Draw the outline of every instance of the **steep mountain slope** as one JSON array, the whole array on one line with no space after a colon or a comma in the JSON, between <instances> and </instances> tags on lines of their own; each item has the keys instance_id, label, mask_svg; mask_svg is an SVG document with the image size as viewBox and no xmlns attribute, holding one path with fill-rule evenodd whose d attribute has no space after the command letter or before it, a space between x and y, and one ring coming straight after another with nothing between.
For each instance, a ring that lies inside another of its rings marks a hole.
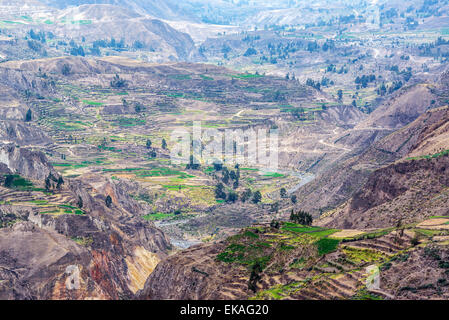
<instances>
[{"instance_id":1,"label":"steep mountain slope","mask_svg":"<svg viewBox=\"0 0 449 320\"><path fill-rule=\"evenodd\" d=\"M137 291L143 288L146 279L159 260L165 256L170 245L164 234L151 223L142 221L143 208L129 197L126 184L117 184L95 175L86 176L79 179L61 181L59 176L41 153L8 145L1 148L0 159L1 181L0 196L0 273L3 280L0 285L0 298L6 299L107 299L132 298ZM110 203L105 200L109 196Z\"/></svg>"},{"instance_id":2,"label":"steep mountain slope","mask_svg":"<svg viewBox=\"0 0 449 320\"><path fill-rule=\"evenodd\" d=\"M392 164L374 171L368 178L367 182L360 191L357 191L347 204L333 212L326 215L319 224L330 226L342 226L348 228L384 227L394 225L398 220L408 224L432 216L449 215L448 207L449 199L447 193L449 185L448 175L446 171L449 165L448 158L449 143L447 138L449 127L449 109L445 107L429 111L402 131L409 131L415 129L415 135L409 136L411 145L408 152L399 160Z\"/></svg>"},{"instance_id":3,"label":"steep mountain slope","mask_svg":"<svg viewBox=\"0 0 449 320\"><path fill-rule=\"evenodd\" d=\"M366 119L359 123L354 128L342 133L335 137L333 142L352 149L353 151L344 155L323 167L316 179L298 190L298 202L300 207L309 211L316 212L336 207L345 201L367 181L369 175L372 171L396 160L407 154L414 140L422 129L418 123L403 130L397 130L414 120L421 114L427 110L434 107L437 98L432 89L425 85L417 85L401 90L377 109Z\"/></svg>"},{"instance_id":4,"label":"steep mountain slope","mask_svg":"<svg viewBox=\"0 0 449 320\"><path fill-rule=\"evenodd\" d=\"M285 0L267 1L263 0L251 1L205 0L190 0L181 2L172 0L61 0L39 0L43 3L49 6L60 8L85 4L110 4L132 9L142 14L148 14L161 19L186 21L211 23L227 25L232 24L238 24L247 17L257 12L277 8L287 8L295 5L298 1Z\"/></svg>"},{"instance_id":5,"label":"steep mountain slope","mask_svg":"<svg viewBox=\"0 0 449 320\"><path fill-rule=\"evenodd\" d=\"M94 2L90 4L77 3L77 6L71 6L60 9L44 6L39 3L30 2L23 5L9 2L4 2L0 4L2 8L0 15L3 21L11 22L8 26L8 33L4 35L0 48L0 59L5 60L10 60L67 55L112 55L111 52L126 54L138 58L154 61L164 61L201 59L190 36L173 28L168 24L141 10L137 12L134 7L128 3L118 5ZM40 37L48 37L49 42Z\"/></svg>"},{"instance_id":6,"label":"steep mountain slope","mask_svg":"<svg viewBox=\"0 0 449 320\"><path fill-rule=\"evenodd\" d=\"M87 4L106 4L115 5L124 8L128 8L142 14L148 14L161 19L180 19L193 18L188 12L180 8L178 1L168 0L99 0L40 0L43 4L61 9L64 9L71 6L77 6Z\"/></svg>"},{"instance_id":7,"label":"steep mountain slope","mask_svg":"<svg viewBox=\"0 0 449 320\"><path fill-rule=\"evenodd\" d=\"M57 21L88 21L91 23L85 24L79 24L74 27L68 27L64 24L57 24L49 28L58 36L79 40L83 37L91 42L96 40L113 38L118 40L123 39L125 43L131 46L138 40L144 46L162 52L167 57L171 55L181 60L187 60L191 58L194 53L195 49L194 43L190 36L174 29L167 24L159 20L138 13L132 10L132 7L123 8L118 6L103 4L92 4L66 9L58 13Z\"/></svg>"},{"instance_id":8,"label":"steep mountain slope","mask_svg":"<svg viewBox=\"0 0 449 320\"><path fill-rule=\"evenodd\" d=\"M447 264L448 260L447 231L442 224L427 236L416 236L427 233L426 227L411 226L409 230L391 228L387 230L337 230L303 226L285 222L275 227L257 225L247 229L221 243L210 245L200 245L171 256L160 263L148 279L144 289L139 294L142 299L263 299L328 300L361 299L445 299L449 296ZM379 268L381 276L379 287L369 286L375 273ZM426 273L426 278L422 275L423 267Z\"/></svg>"},{"instance_id":9,"label":"steep mountain slope","mask_svg":"<svg viewBox=\"0 0 449 320\"><path fill-rule=\"evenodd\" d=\"M285 222L273 222L269 225L257 225L214 245L200 245L169 257L159 264L149 278L140 296L145 299L295 299L319 300L352 299L447 299L449 293L448 289L449 183L449 141L447 137L449 129L449 106L429 110L412 122L375 143L357 158L353 165L371 166L372 174L365 172L367 182L341 207L324 215L311 227ZM369 280L376 270L380 270L380 287L371 287ZM387 117L386 123L393 126L397 123Z\"/></svg>"}]
</instances>

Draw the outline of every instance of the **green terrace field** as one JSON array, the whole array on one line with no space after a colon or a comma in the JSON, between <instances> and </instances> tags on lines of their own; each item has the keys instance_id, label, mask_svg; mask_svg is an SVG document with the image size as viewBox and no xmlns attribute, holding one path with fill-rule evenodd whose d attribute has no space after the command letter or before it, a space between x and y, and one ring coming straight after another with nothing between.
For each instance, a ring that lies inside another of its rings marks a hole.
<instances>
[{"instance_id":1,"label":"green terrace field","mask_svg":"<svg viewBox=\"0 0 449 320\"><path fill-rule=\"evenodd\" d=\"M341 230L301 225L290 222L279 222L270 226L263 225L246 228L238 234L227 239L224 248L216 257L217 262L239 270L244 270L252 275L259 274L259 291L250 299L295 299L318 292L329 299L352 299L361 300L382 299L382 296L366 291L365 280L367 275L365 271L366 267L374 265L383 270L388 270L393 264L407 260L416 246L423 247L430 243L444 245L449 231L447 227L449 217L434 217L424 222L402 227L363 231L354 236L356 230ZM439 229L426 229L427 225L437 225L430 222L437 219L439 223ZM416 244L412 238L418 239ZM328 290L323 289L329 286Z\"/></svg>"},{"instance_id":2,"label":"green terrace field","mask_svg":"<svg viewBox=\"0 0 449 320\"><path fill-rule=\"evenodd\" d=\"M340 240L332 239L327 237L339 230L329 230L317 227L310 227L287 222L283 222L281 229L268 228L260 227L248 228L241 233L228 239L226 250L221 253L217 256L217 260L227 263L237 263L251 267L258 262L265 268L273 258L275 252L290 252L305 246L310 246L315 251L317 255L323 255L332 252L336 250Z\"/></svg>"}]
</instances>

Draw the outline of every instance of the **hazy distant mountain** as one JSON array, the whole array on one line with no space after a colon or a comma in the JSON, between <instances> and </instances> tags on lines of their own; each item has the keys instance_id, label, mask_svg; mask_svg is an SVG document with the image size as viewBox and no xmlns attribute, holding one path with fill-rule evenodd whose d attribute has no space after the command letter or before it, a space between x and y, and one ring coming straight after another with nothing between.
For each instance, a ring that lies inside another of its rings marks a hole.
<instances>
[{"instance_id":1,"label":"hazy distant mountain","mask_svg":"<svg viewBox=\"0 0 449 320\"><path fill-rule=\"evenodd\" d=\"M131 9L123 8L115 5L99 4L94 4L90 5L82 5L78 7L70 7L61 11L59 18L60 20L69 19L92 21L92 24L86 25L81 25L76 29L67 29L63 24L59 29L56 25L54 28L55 33L64 36L64 32L68 32L65 36L73 38L80 38L84 37L90 41L113 38L118 39L124 39L126 44L131 45L136 41L155 49L160 48L167 56L171 55L176 58L185 59L189 59L195 50L194 44L190 36L174 29L167 24L159 20L146 15L142 15Z\"/></svg>"},{"instance_id":2,"label":"hazy distant mountain","mask_svg":"<svg viewBox=\"0 0 449 320\"><path fill-rule=\"evenodd\" d=\"M251 1L231 0L189 0L185 1L165 0L41 0L41 2L49 6L63 9L72 6L78 6L84 4L111 4L132 9L140 13L149 14L160 19L175 20L183 20L219 24L235 24L254 14L264 10L281 9L295 7L304 2L303 0L276 0L272 1L262 0Z\"/></svg>"},{"instance_id":3,"label":"hazy distant mountain","mask_svg":"<svg viewBox=\"0 0 449 320\"><path fill-rule=\"evenodd\" d=\"M168 0L41 0L41 2L49 6L64 9L71 6L77 6L85 4L110 4L119 6L130 9L142 14L148 14L161 19L177 19L181 18L188 19L194 19L187 12L178 6L178 1Z\"/></svg>"}]
</instances>

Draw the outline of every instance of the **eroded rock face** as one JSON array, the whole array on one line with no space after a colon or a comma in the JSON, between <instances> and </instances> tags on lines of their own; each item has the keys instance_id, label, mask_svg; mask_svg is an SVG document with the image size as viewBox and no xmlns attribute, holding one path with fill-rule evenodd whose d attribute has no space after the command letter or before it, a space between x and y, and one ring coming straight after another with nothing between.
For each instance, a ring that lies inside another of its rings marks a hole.
<instances>
[{"instance_id":1,"label":"eroded rock face","mask_svg":"<svg viewBox=\"0 0 449 320\"><path fill-rule=\"evenodd\" d=\"M43 180L51 173L57 178L59 175L48 162L45 156L42 152L37 152L22 148L10 144L6 145L0 146L0 162L6 165L12 172L16 172L30 179L37 180Z\"/></svg>"},{"instance_id":2,"label":"eroded rock face","mask_svg":"<svg viewBox=\"0 0 449 320\"><path fill-rule=\"evenodd\" d=\"M68 265L75 265L83 270L88 267L91 256L88 250L63 236L55 232L44 230L36 226L30 222L24 222L16 224L11 228L0 229L0 270L2 281L0 285L0 299L49 299L52 295L49 286L56 281L60 276L64 274Z\"/></svg>"},{"instance_id":3,"label":"eroded rock face","mask_svg":"<svg viewBox=\"0 0 449 320\"><path fill-rule=\"evenodd\" d=\"M224 243L213 245L199 245L172 256L159 263L147 281L144 288L139 294L140 299L160 300L165 299L197 300L214 299L245 299L248 295L247 289L248 273L244 268L232 268L222 263L217 262L216 257L225 247ZM230 290L233 294L226 293L225 287L231 288L235 283L238 288L234 290Z\"/></svg>"},{"instance_id":4,"label":"eroded rock face","mask_svg":"<svg viewBox=\"0 0 449 320\"><path fill-rule=\"evenodd\" d=\"M42 131L29 124L22 121L0 121L0 140L9 143L13 143L21 145L28 145L33 144L38 145L47 144L51 142L48 136ZM21 117L24 118L27 111L23 112L23 116L21 116L22 112L20 111L14 111L18 113L17 117Z\"/></svg>"}]
</instances>

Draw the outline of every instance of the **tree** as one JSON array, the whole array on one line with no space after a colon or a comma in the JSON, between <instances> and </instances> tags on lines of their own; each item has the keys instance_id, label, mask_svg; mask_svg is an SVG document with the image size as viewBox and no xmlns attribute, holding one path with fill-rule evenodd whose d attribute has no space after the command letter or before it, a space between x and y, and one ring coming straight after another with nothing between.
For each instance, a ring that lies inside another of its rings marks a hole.
<instances>
[{"instance_id":1,"label":"tree","mask_svg":"<svg viewBox=\"0 0 449 320\"><path fill-rule=\"evenodd\" d=\"M122 88L127 86L127 84L125 80L120 78L120 77L117 73L110 83L111 87L116 88Z\"/></svg>"},{"instance_id":2,"label":"tree","mask_svg":"<svg viewBox=\"0 0 449 320\"><path fill-rule=\"evenodd\" d=\"M146 143L146 147L147 149L151 149L152 143L150 139L147 139Z\"/></svg>"},{"instance_id":3,"label":"tree","mask_svg":"<svg viewBox=\"0 0 449 320\"><path fill-rule=\"evenodd\" d=\"M234 203L238 200L238 196L236 192L232 191L228 194L226 202L230 202Z\"/></svg>"},{"instance_id":4,"label":"tree","mask_svg":"<svg viewBox=\"0 0 449 320\"><path fill-rule=\"evenodd\" d=\"M13 184L14 178L14 176L12 175L6 175L4 183L4 186L7 188L11 188Z\"/></svg>"},{"instance_id":5,"label":"tree","mask_svg":"<svg viewBox=\"0 0 449 320\"><path fill-rule=\"evenodd\" d=\"M278 221L274 220L273 219L270 223L270 227L272 228L279 229L280 225L280 223Z\"/></svg>"},{"instance_id":6,"label":"tree","mask_svg":"<svg viewBox=\"0 0 449 320\"><path fill-rule=\"evenodd\" d=\"M261 273L263 268L262 267L261 263L258 261L252 266L251 271L252 269L248 285L248 289L254 292L255 293L257 289L257 282L259 282L261 278L260 273Z\"/></svg>"},{"instance_id":7,"label":"tree","mask_svg":"<svg viewBox=\"0 0 449 320\"><path fill-rule=\"evenodd\" d=\"M27 43L28 47L32 50L36 52L40 51L42 47L42 46L39 42L32 40L28 40Z\"/></svg>"},{"instance_id":8,"label":"tree","mask_svg":"<svg viewBox=\"0 0 449 320\"><path fill-rule=\"evenodd\" d=\"M156 158L157 156L157 154L155 150L153 149L151 149L148 154L149 157L152 158Z\"/></svg>"},{"instance_id":9,"label":"tree","mask_svg":"<svg viewBox=\"0 0 449 320\"><path fill-rule=\"evenodd\" d=\"M229 172L227 168L225 166L222 171L222 179L223 183L228 184L230 176L229 177Z\"/></svg>"},{"instance_id":10,"label":"tree","mask_svg":"<svg viewBox=\"0 0 449 320\"><path fill-rule=\"evenodd\" d=\"M279 211L279 202L274 202L276 203L271 204L271 208L270 211L273 212L278 213Z\"/></svg>"},{"instance_id":11,"label":"tree","mask_svg":"<svg viewBox=\"0 0 449 320\"><path fill-rule=\"evenodd\" d=\"M252 195L252 193L251 189L247 188L242 194L241 196L241 200L242 202L246 202Z\"/></svg>"},{"instance_id":12,"label":"tree","mask_svg":"<svg viewBox=\"0 0 449 320\"><path fill-rule=\"evenodd\" d=\"M135 112L138 113L142 112L145 108L144 107L141 103L136 103L135 108Z\"/></svg>"},{"instance_id":13,"label":"tree","mask_svg":"<svg viewBox=\"0 0 449 320\"><path fill-rule=\"evenodd\" d=\"M337 93L338 97L338 100L341 101L342 101L343 96L343 92L342 89L339 89Z\"/></svg>"},{"instance_id":14,"label":"tree","mask_svg":"<svg viewBox=\"0 0 449 320\"><path fill-rule=\"evenodd\" d=\"M215 188L215 196L217 199L221 199L225 200L226 198L226 193L224 191L224 185L222 183L218 183Z\"/></svg>"},{"instance_id":15,"label":"tree","mask_svg":"<svg viewBox=\"0 0 449 320\"><path fill-rule=\"evenodd\" d=\"M162 144L161 145L162 149L166 150L167 148L167 144L165 139L162 139Z\"/></svg>"},{"instance_id":16,"label":"tree","mask_svg":"<svg viewBox=\"0 0 449 320\"><path fill-rule=\"evenodd\" d=\"M57 183L56 187L59 191L61 188L62 184L64 184L64 181L62 177L60 176L57 181Z\"/></svg>"},{"instance_id":17,"label":"tree","mask_svg":"<svg viewBox=\"0 0 449 320\"><path fill-rule=\"evenodd\" d=\"M108 195L105 200L105 203L108 208L110 208L112 204L112 199L110 195Z\"/></svg>"},{"instance_id":18,"label":"tree","mask_svg":"<svg viewBox=\"0 0 449 320\"><path fill-rule=\"evenodd\" d=\"M74 56L85 56L84 48L81 45L77 47L76 45L70 49L70 54Z\"/></svg>"},{"instance_id":19,"label":"tree","mask_svg":"<svg viewBox=\"0 0 449 320\"><path fill-rule=\"evenodd\" d=\"M50 190L52 186L50 178L50 176L48 176L45 180L45 189L47 192L50 191Z\"/></svg>"},{"instance_id":20,"label":"tree","mask_svg":"<svg viewBox=\"0 0 449 320\"><path fill-rule=\"evenodd\" d=\"M280 193L281 198L286 198L287 196L287 192L285 188L281 188Z\"/></svg>"},{"instance_id":21,"label":"tree","mask_svg":"<svg viewBox=\"0 0 449 320\"><path fill-rule=\"evenodd\" d=\"M256 55L257 53L257 51L253 48L248 48L244 54L245 57L252 56L252 55Z\"/></svg>"},{"instance_id":22,"label":"tree","mask_svg":"<svg viewBox=\"0 0 449 320\"><path fill-rule=\"evenodd\" d=\"M132 46L135 49L142 49L144 48L144 44L141 42L137 40L135 41L134 42Z\"/></svg>"},{"instance_id":23,"label":"tree","mask_svg":"<svg viewBox=\"0 0 449 320\"><path fill-rule=\"evenodd\" d=\"M229 173L231 179L234 180L238 179L235 171L231 170Z\"/></svg>"},{"instance_id":24,"label":"tree","mask_svg":"<svg viewBox=\"0 0 449 320\"><path fill-rule=\"evenodd\" d=\"M71 69L70 65L66 64L65 63L62 67L61 71L62 75L66 76L70 75L71 71Z\"/></svg>"},{"instance_id":25,"label":"tree","mask_svg":"<svg viewBox=\"0 0 449 320\"><path fill-rule=\"evenodd\" d=\"M79 209L80 207L80 210L83 206L83 201L81 197L82 196L78 196L78 198L77 205Z\"/></svg>"},{"instance_id":26,"label":"tree","mask_svg":"<svg viewBox=\"0 0 449 320\"><path fill-rule=\"evenodd\" d=\"M297 196L296 195L292 195L291 198L291 202L294 204L298 203L297 202Z\"/></svg>"},{"instance_id":27,"label":"tree","mask_svg":"<svg viewBox=\"0 0 449 320\"><path fill-rule=\"evenodd\" d=\"M253 196L253 200L252 198L253 203L257 204L262 200L262 196L260 191L259 190L255 192Z\"/></svg>"},{"instance_id":28,"label":"tree","mask_svg":"<svg viewBox=\"0 0 449 320\"><path fill-rule=\"evenodd\" d=\"M25 116L25 122L30 122L32 119L32 113L31 109L28 109L28 110Z\"/></svg>"},{"instance_id":29,"label":"tree","mask_svg":"<svg viewBox=\"0 0 449 320\"><path fill-rule=\"evenodd\" d=\"M220 162L214 162L213 164L215 172L216 171L221 171L223 168L223 164Z\"/></svg>"},{"instance_id":30,"label":"tree","mask_svg":"<svg viewBox=\"0 0 449 320\"><path fill-rule=\"evenodd\" d=\"M308 213L304 211L300 211L297 213L294 212L294 210L291 211L290 220L292 221L299 224L309 226L311 225L313 221L313 217Z\"/></svg>"}]
</instances>

